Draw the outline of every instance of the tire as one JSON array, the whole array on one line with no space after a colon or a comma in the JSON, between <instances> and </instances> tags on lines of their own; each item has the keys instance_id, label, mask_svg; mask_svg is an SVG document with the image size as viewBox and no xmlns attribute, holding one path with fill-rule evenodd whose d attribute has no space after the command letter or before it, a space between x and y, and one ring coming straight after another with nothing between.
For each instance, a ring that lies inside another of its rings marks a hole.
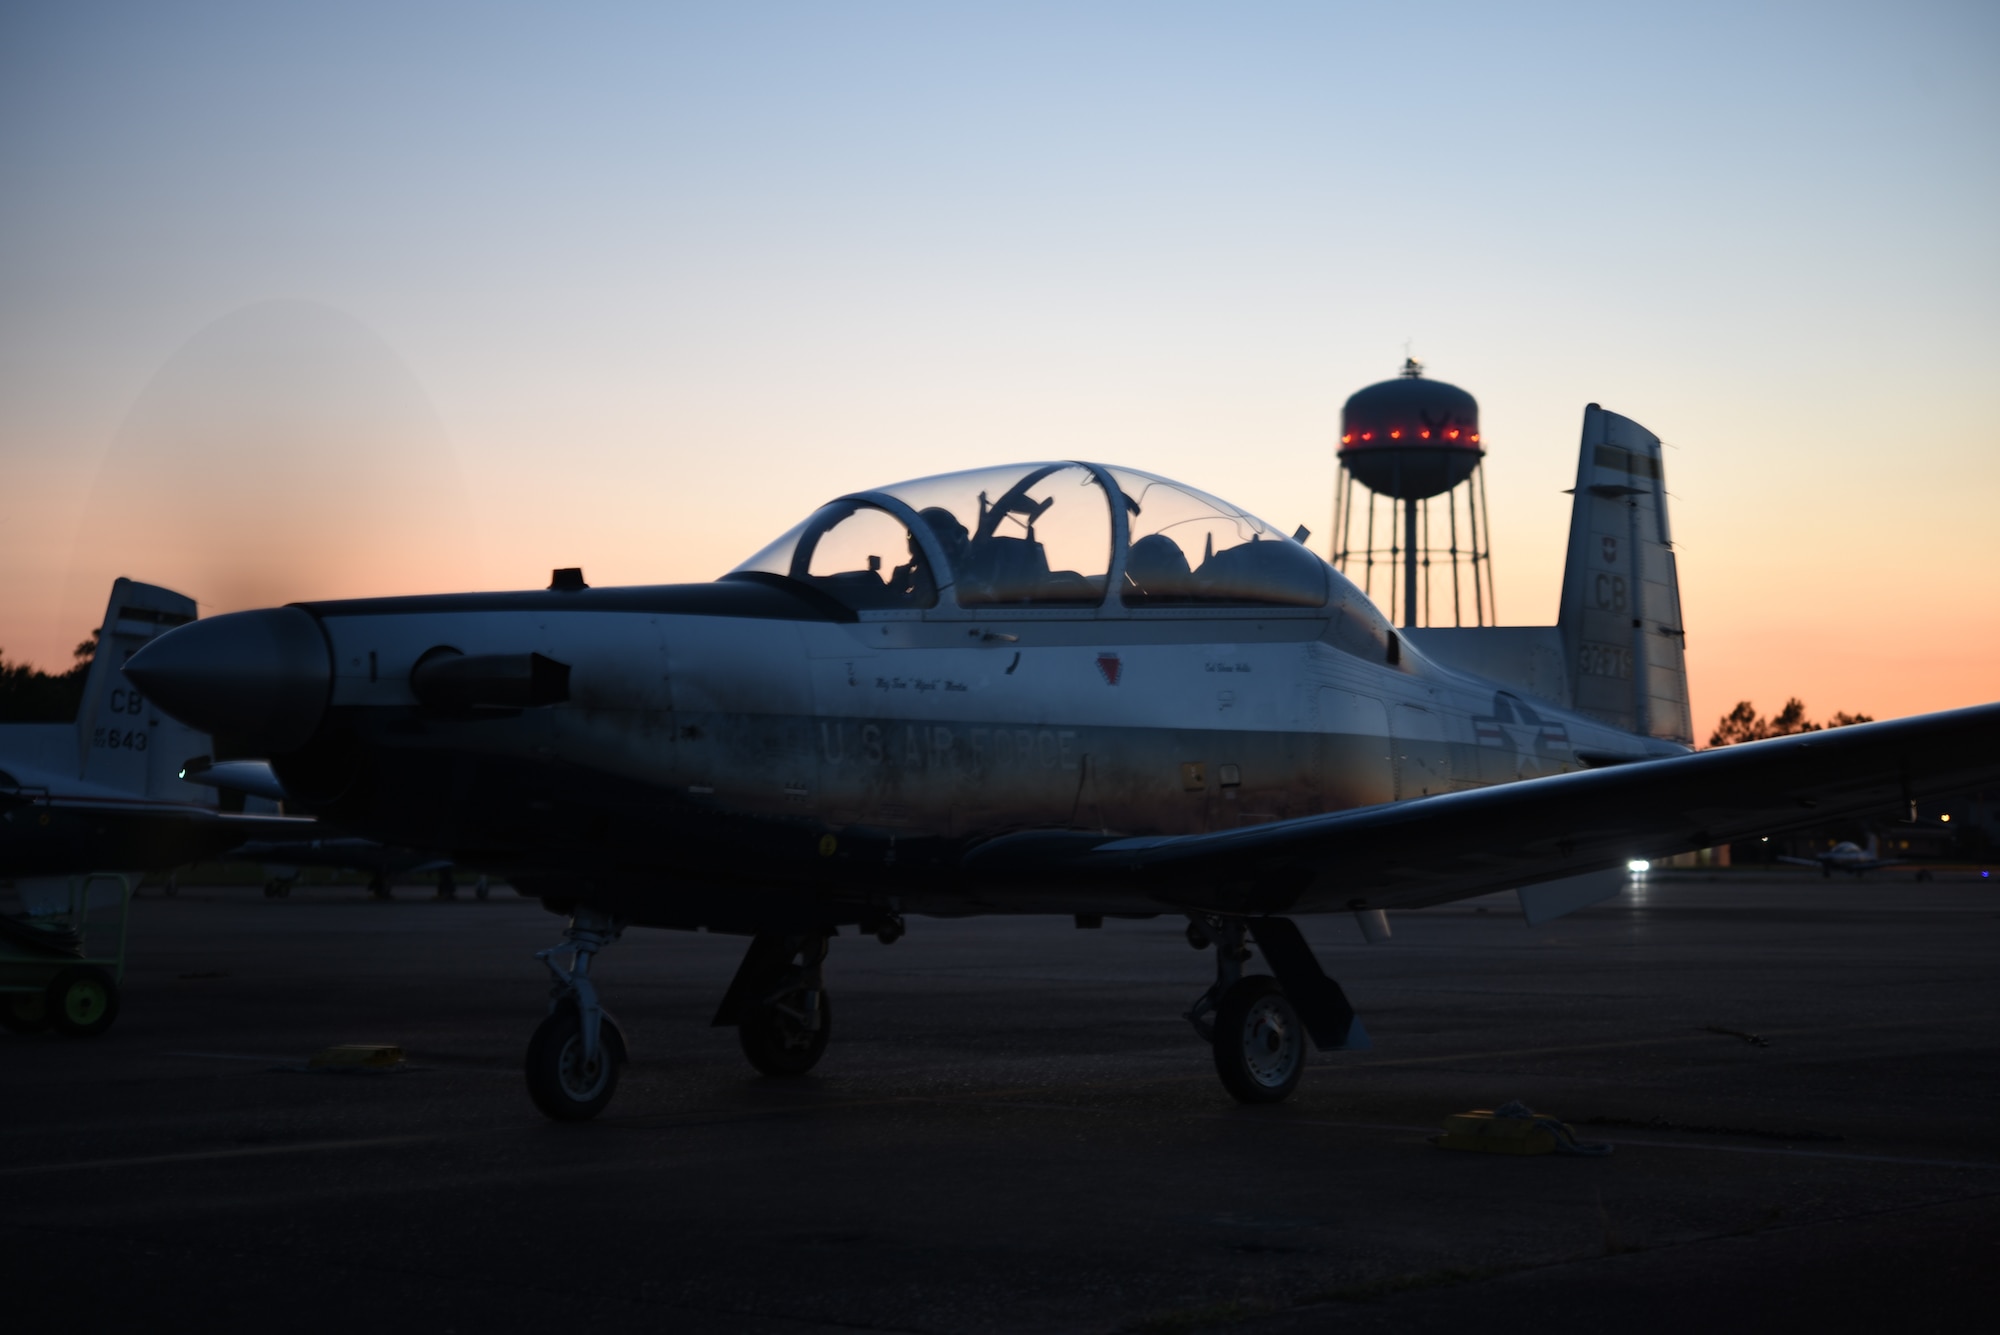
<instances>
[{"instance_id":1,"label":"tire","mask_svg":"<svg viewBox=\"0 0 2000 1335\"><path fill-rule=\"evenodd\" d=\"M1257 1104L1282 1102L1293 1094L1303 1075L1307 1059L1307 1037L1303 1024L1274 978L1265 975L1248 975L1229 988L1216 1008L1213 1056L1220 1079L1230 1094L1240 1102Z\"/></svg>"},{"instance_id":2,"label":"tire","mask_svg":"<svg viewBox=\"0 0 2000 1335\"><path fill-rule=\"evenodd\" d=\"M597 1066L585 1069L582 1056L583 1042L581 1020L574 1006L566 1005L544 1019L530 1040L525 1063L528 1091L533 1102L545 1115L556 1121L585 1121L598 1115L610 1102L617 1084L619 1063L613 1054L624 1051L614 1025L606 1018L600 1031L600 1048Z\"/></svg>"},{"instance_id":3,"label":"tire","mask_svg":"<svg viewBox=\"0 0 2000 1335\"><path fill-rule=\"evenodd\" d=\"M49 1028L45 993L13 993L0 998L0 1028L19 1034L33 1034Z\"/></svg>"},{"instance_id":4,"label":"tire","mask_svg":"<svg viewBox=\"0 0 2000 1335\"><path fill-rule=\"evenodd\" d=\"M117 1017L120 1004L119 992L115 981L107 971L95 965L75 965L64 969L51 981L44 995L48 1022L57 1033L70 1038L91 1038L99 1036L109 1029Z\"/></svg>"},{"instance_id":5,"label":"tire","mask_svg":"<svg viewBox=\"0 0 2000 1335\"><path fill-rule=\"evenodd\" d=\"M832 1024L830 996L824 988L819 993L819 1027L808 1031L800 1019L775 1006L762 1008L738 1026L739 1041L745 1055L756 1069L764 1075L777 1078L793 1078L805 1075L817 1064L829 1042Z\"/></svg>"}]
</instances>

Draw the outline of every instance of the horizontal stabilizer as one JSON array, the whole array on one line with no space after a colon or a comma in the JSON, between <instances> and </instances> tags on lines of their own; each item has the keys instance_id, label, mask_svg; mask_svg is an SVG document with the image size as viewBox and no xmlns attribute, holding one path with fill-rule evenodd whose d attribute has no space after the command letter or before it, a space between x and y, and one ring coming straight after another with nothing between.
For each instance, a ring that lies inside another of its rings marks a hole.
<instances>
[{"instance_id":1,"label":"horizontal stabilizer","mask_svg":"<svg viewBox=\"0 0 2000 1335\"><path fill-rule=\"evenodd\" d=\"M1566 708L1572 705L1570 677L1566 669L1567 657L1560 629L1551 625L1549 626L1410 628L1401 632L1411 645L1433 662L1515 688L1532 697Z\"/></svg>"},{"instance_id":2,"label":"horizontal stabilizer","mask_svg":"<svg viewBox=\"0 0 2000 1335\"><path fill-rule=\"evenodd\" d=\"M287 798L285 789L268 762L260 760L240 760L215 762L205 755L189 760L180 771L179 777L186 782L220 790L281 801Z\"/></svg>"}]
</instances>

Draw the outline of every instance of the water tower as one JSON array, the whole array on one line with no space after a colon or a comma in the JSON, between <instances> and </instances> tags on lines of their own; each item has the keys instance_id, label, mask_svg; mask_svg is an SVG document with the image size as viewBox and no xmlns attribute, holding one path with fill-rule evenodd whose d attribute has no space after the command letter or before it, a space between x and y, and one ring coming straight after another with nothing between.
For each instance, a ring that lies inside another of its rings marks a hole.
<instances>
[{"instance_id":1,"label":"water tower","mask_svg":"<svg viewBox=\"0 0 2000 1335\"><path fill-rule=\"evenodd\" d=\"M1404 627L1497 625L1476 399L1457 387L1424 377L1422 364L1407 358L1399 377L1357 391L1344 404L1335 499L1333 562ZM1357 514L1356 485L1365 493L1365 509ZM1449 609L1444 604L1444 569L1449 568ZM1378 521L1377 500L1385 512Z\"/></svg>"}]
</instances>

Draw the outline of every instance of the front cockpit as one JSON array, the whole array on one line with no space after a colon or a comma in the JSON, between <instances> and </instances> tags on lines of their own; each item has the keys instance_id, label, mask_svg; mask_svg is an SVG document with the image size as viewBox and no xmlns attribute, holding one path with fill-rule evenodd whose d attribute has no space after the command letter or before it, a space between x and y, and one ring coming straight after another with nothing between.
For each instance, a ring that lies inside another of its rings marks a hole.
<instances>
[{"instance_id":1,"label":"front cockpit","mask_svg":"<svg viewBox=\"0 0 2000 1335\"><path fill-rule=\"evenodd\" d=\"M981 469L921 479L844 497L825 506L731 572L729 577L778 576L816 589L856 612L1054 608L1323 608L1340 577L1308 549L1250 514L1201 491L1137 470L1072 461Z\"/></svg>"}]
</instances>

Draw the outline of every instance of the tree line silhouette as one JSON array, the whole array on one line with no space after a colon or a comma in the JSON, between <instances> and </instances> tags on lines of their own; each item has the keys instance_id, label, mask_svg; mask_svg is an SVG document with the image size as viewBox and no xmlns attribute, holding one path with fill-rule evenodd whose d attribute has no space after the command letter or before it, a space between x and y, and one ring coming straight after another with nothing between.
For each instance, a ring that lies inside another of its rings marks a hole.
<instances>
[{"instance_id":1,"label":"tree line silhouette","mask_svg":"<svg viewBox=\"0 0 2000 1335\"><path fill-rule=\"evenodd\" d=\"M73 667L61 672L47 672L26 663L8 662L0 649L0 722L70 722L75 720L80 709L86 676L98 645L99 631L93 630L87 639L75 648Z\"/></svg>"},{"instance_id":2,"label":"tree line silhouette","mask_svg":"<svg viewBox=\"0 0 2000 1335\"><path fill-rule=\"evenodd\" d=\"M1749 700L1739 702L1732 711L1721 718L1707 745L1713 747L1803 733L1875 721L1870 715L1837 712L1824 723L1810 721L1805 716L1805 705L1796 697L1791 697L1777 715L1767 718L1758 714Z\"/></svg>"}]
</instances>

